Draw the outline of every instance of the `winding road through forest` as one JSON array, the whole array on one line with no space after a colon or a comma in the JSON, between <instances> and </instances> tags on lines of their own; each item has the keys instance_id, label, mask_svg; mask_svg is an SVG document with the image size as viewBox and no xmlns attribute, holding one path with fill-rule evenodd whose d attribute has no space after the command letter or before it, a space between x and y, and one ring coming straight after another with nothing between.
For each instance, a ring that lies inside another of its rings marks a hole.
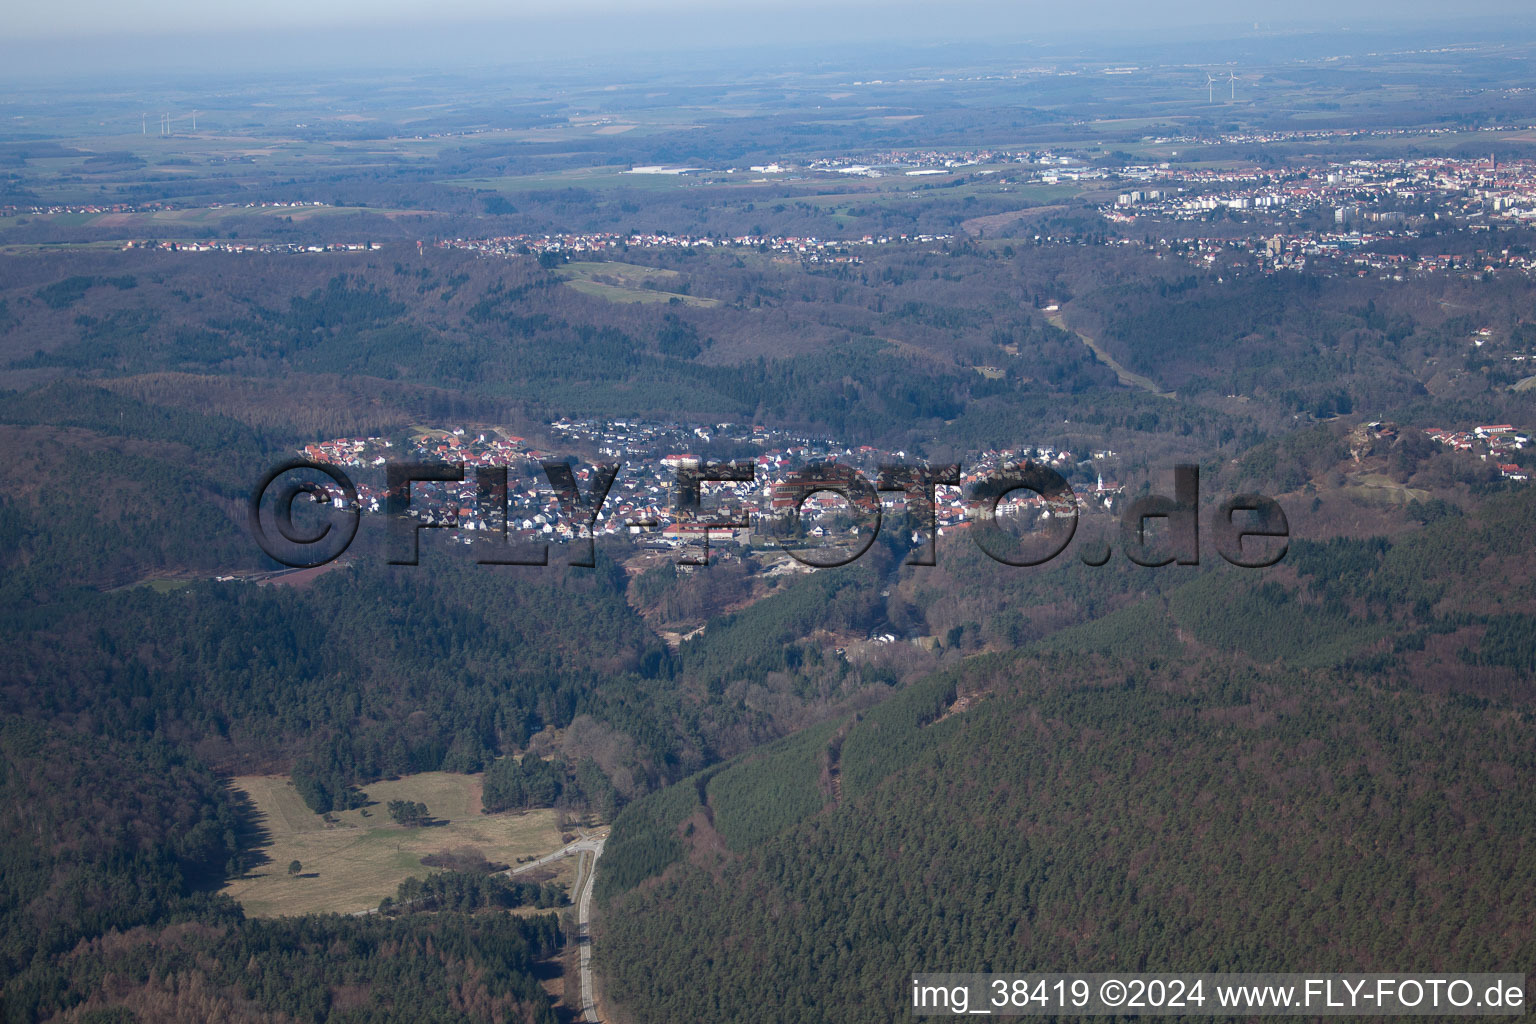
<instances>
[{"instance_id":1,"label":"winding road through forest","mask_svg":"<svg viewBox=\"0 0 1536 1024\"><path fill-rule=\"evenodd\" d=\"M606 834L584 836L545 856L508 870L505 874L516 875L568 856L578 856L577 876L571 899L576 908L578 958L581 1001L581 1020L596 1024L599 1020L596 1009L591 963L591 905L596 864L602 853L607 838Z\"/></svg>"}]
</instances>

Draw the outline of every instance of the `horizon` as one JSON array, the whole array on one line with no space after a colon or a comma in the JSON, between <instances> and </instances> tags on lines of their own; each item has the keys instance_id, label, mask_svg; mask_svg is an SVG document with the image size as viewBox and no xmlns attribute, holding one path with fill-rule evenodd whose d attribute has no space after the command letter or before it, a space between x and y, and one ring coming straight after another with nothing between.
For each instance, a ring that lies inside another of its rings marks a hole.
<instances>
[{"instance_id":1,"label":"horizon","mask_svg":"<svg viewBox=\"0 0 1536 1024\"><path fill-rule=\"evenodd\" d=\"M1155 53L1221 45L1254 53L1314 39L1397 41L1441 34L1448 46L1536 30L1536 13L1520 3L1488 3L1472 14L1446 15L1441 4L1417 3L1388 10L1375 3L1272 5L1229 6L1200 0L1152 9L1115 0L1064 11L1041 11L983 0L937 11L926 5L855 0L830 8L801 3L726 12L687 0L649 4L641 11L593 1L555 15L533 12L491 14L472 2L459 3L428 18L411 17L397 4L364 19L346 3L330 3L318 14L287 3L247 20L189 17L173 2L125 20L82 2L25 17L0 44L6 67L0 78L9 87L128 74L140 76L248 75L266 72L485 72L601 59L603 68L618 73L683 58L697 71L714 59L734 71L745 66L862 63L964 46L985 61L1015 49L1031 59L1147 59ZM799 15L815 10L814 35Z\"/></svg>"}]
</instances>

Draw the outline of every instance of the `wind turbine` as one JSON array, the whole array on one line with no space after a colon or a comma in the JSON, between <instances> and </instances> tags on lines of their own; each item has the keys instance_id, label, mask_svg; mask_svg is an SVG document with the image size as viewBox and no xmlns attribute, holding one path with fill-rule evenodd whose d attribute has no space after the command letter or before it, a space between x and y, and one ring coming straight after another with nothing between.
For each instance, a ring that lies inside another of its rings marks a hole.
<instances>
[{"instance_id":1,"label":"wind turbine","mask_svg":"<svg viewBox=\"0 0 1536 1024\"><path fill-rule=\"evenodd\" d=\"M1238 80L1234 70L1234 72L1229 72L1229 78L1231 93L1231 99L1235 100L1235 84Z\"/></svg>"},{"instance_id":2,"label":"wind turbine","mask_svg":"<svg viewBox=\"0 0 1536 1024\"><path fill-rule=\"evenodd\" d=\"M1208 72L1207 76L1208 82L1208 102L1214 104L1214 84L1216 83L1217 79Z\"/></svg>"}]
</instances>

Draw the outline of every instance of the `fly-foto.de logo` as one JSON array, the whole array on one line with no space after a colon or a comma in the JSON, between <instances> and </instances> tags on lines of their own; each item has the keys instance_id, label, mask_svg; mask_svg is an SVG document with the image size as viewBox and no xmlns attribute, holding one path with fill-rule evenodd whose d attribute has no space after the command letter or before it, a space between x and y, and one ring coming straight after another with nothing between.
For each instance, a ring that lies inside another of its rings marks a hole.
<instances>
[{"instance_id":1,"label":"fly-foto.de logo","mask_svg":"<svg viewBox=\"0 0 1536 1024\"><path fill-rule=\"evenodd\" d=\"M867 551L897 510L913 547L907 565L937 565L937 538L949 531L967 533L980 550L1000 564L1023 567L1046 564L1068 551L1089 508L1116 515L1112 502L1097 506L1052 468L1035 462L1002 466L965 480L960 465L881 464L874 480L837 461L811 463L760 489L754 461L685 464L674 467L671 505L665 517L638 513L631 503L611 498L623 464L540 461L542 481L509 485L508 467L456 463L391 461L384 466L384 490L367 506L385 518L385 556L391 565L417 565L421 530L454 529L475 545L475 560L486 565L549 565L551 543L566 543L571 567L594 567L596 538L606 534L659 534L678 546L680 564L708 565L710 542L777 548L808 567L831 568L853 563ZM1286 555L1290 528L1281 506L1272 497L1246 492L1201 509L1199 467L1182 464L1173 468L1171 496L1155 492L1119 502L1117 529L1078 543L1077 556L1087 566L1105 565L1117 545L1128 560L1141 566L1196 565L1200 562L1202 518L1215 553L1233 565L1254 569L1274 565ZM358 486L337 466L297 458L271 469L254 488L248 504L249 528L264 552L285 566L313 567L334 561L353 543L365 505ZM312 508L303 524L295 520L295 505L302 496ZM959 503L940 501L940 488L962 490ZM514 489L524 504L512 505Z\"/></svg>"}]
</instances>

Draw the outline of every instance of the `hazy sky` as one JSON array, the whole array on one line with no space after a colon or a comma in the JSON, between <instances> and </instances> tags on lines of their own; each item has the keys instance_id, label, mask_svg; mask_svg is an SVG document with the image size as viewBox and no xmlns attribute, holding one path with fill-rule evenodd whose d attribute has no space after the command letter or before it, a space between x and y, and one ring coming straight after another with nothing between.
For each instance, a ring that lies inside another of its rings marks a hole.
<instances>
[{"instance_id":1,"label":"hazy sky","mask_svg":"<svg viewBox=\"0 0 1536 1024\"><path fill-rule=\"evenodd\" d=\"M953 43L999 46L1066 44L1077 52L1121 50L1142 44L1232 37L1260 26L1265 34L1326 29L1380 31L1444 23L1447 34L1470 31L1499 34L1515 21L1536 33L1536 5L1530 0L1472 0L1448 6L1443 0L878 0L506 0L270 0L259 3L210 3L205 0L49 0L11 5L0 31L0 80L23 82L86 74L97 77L118 72L201 73L208 71L418 67L457 68L553 59L578 62L632 56L655 62L674 52L802 45L857 60L869 46Z\"/></svg>"},{"instance_id":2,"label":"hazy sky","mask_svg":"<svg viewBox=\"0 0 1536 1024\"><path fill-rule=\"evenodd\" d=\"M875 0L713 0L543 0L433 0L265 0L261 3L209 3L205 0L154 0L125 4L117 0L52 0L14 5L5 16L5 34L15 40L130 34L194 34L254 30L296 31L407 24L498 23L507 27L587 24L600 31L604 20L630 22L641 20L731 31L734 26L771 25L814 33L817 16L845 24L861 22L872 31L888 32L906 22L915 30L930 31L941 24L957 35L985 35L1001 26L1011 32L1037 25L1044 31L1272 22L1294 25L1358 21L1378 24L1404 18L1490 16L1528 12L1530 0L1480 0L1448 6L1441 0L1273 0L1105 0L985 2L978 0L931 0L923 4Z\"/></svg>"}]
</instances>

